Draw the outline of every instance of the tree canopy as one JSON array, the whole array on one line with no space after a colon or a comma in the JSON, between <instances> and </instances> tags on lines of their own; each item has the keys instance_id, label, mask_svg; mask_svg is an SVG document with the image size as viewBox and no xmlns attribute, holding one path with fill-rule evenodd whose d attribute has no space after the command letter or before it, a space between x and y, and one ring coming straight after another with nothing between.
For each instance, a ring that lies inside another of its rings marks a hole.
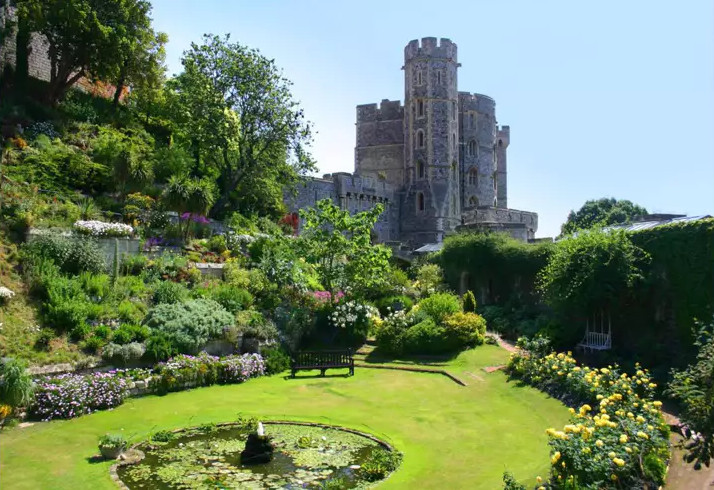
<instances>
[{"instance_id":1,"label":"tree canopy","mask_svg":"<svg viewBox=\"0 0 714 490\"><path fill-rule=\"evenodd\" d=\"M645 208L635 204L628 200L619 200L612 198L601 198L596 200L588 200L577 212L573 211L570 212L566 221L561 227L561 235L566 235L581 229L587 229L596 226L610 225L624 223L628 223L637 218L647 214L647 210Z\"/></svg>"},{"instance_id":2,"label":"tree canopy","mask_svg":"<svg viewBox=\"0 0 714 490\"><path fill-rule=\"evenodd\" d=\"M273 61L261 55L258 51L230 41L229 36L205 35L203 44L194 44L185 52L182 61L185 71L168 82L167 106L174 122L176 138L190 148L194 158L194 165L191 171L194 176L214 175L218 186L217 198L210 213L215 217L222 217L234 210L279 216L282 212L283 187L295 181L298 176L315 168L307 149L311 141L311 128L290 91L291 82L283 77Z\"/></svg>"},{"instance_id":3,"label":"tree canopy","mask_svg":"<svg viewBox=\"0 0 714 490\"><path fill-rule=\"evenodd\" d=\"M157 35L153 32L149 15L152 5L146 0L117 0L110 2L99 0L17 0L19 21L30 31L44 35L47 39L51 69L49 89L46 96L48 102L55 104L63 98L69 88L81 78L86 77L97 80L117 82L122 85L128 81L138 81L138 73L147 74L158 71L165 35Z\"/></svg>"}]
</instances>

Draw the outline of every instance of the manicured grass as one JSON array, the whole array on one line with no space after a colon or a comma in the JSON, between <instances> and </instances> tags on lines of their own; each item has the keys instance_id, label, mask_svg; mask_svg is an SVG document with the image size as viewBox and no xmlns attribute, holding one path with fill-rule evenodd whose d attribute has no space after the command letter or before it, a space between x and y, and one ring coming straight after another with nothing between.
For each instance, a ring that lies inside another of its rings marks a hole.
<instances>
[{"instance_id":1,"label":"manicured grass","mask_svg":"<svg viewBox=\"0 0 714 490\"><path fill-rule=\"evenodd\" d=\"M277 376L252 380L242 385L218 386L171 394L129 400L119 408L71 420L36 424L30 428L5 431L0 436L0 474L3 489L36 488L115 488L108 475L109 462L92 462L98 436L107 432L120 432L137 441L158 430L234 420L239 412L264 418L318 421L360 429L382 437L404 453L404 464L379 488L434 489L455 488L500 489L503 470L510 470L520 479L534 483L537 475L546 475L549 467L546 428L561 426L569 419L567 409L560 403L533 389L508 382L502 372L486 374L482 367L506 363L508 354L499 347L486 345L462 354L448 363L470 385L463 387L440 375L385 370L357 369L354 377L307 378L292 380Z\"/></svg>"}]
</instances>

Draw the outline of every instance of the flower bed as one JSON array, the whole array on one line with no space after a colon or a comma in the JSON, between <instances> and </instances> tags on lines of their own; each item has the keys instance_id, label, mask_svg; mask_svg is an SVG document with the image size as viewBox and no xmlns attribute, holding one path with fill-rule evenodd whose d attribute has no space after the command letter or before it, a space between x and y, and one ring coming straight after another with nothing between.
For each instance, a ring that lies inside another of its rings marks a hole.
<instances>
[{"instance_id":1,"label":"flower bed","mask_svg":"<svg viewBox=\"0 0 714 490\"><path fill-rule=\"evenodd\" d=\"M7 301L15 296L14 292L8 288L3 286L0 286L0 305L3 302Z\"/></svg>"},{"instance_id":2,"label":"flower bed","mask_svg":"<svg viewBox=\"0 0 714 490\"><path fill-rule=\"evenodd\" d=\"M74 223L74 228L78 233L95 237L127 237L132 235L134 231L132 227L129 225L121 223L111 223L99 221L83 221L81 220Z\"/></svg>"},{"instance_id":3,"label":"flower bed","mask_svg":"<svg viewBox=\"0 0 714 490\"><path fill-rule=\"evenodd\" d=\"M646 370L640 369L632 376L621 372L618 366L596 369L578 365L569 353L538 355L534 353L513 353L507 368L508 374L541 389L575 407L570 409L572 415L571 422L561 430L547 429L551 451L551 485L560 488L582 488L591 489L614 488L656 488L664 483L667 462L669 458L668 429L661 412L661 402L653 400L655 385Z\"/></svg>"},{"instance_id":4,"label":"flower bed","mask_svg":"<svg viewBox=\"0 0 714 490\"><path fill-rule=\"evenodd\" d=\"M151 369L114 370L104 373L82 374L66 374L58 376L37 377L35 397L29 412L32 417L45 421L61 418L72 418L121 405L127 397L138 396L149 393L162 393L218 383L226 384L239 383L264 374L264 362L261 356L257 354L236 355L219 358L204 353L198 356L178 356Z\"/></svg>"},{"instance_id":5,"label":"flower bed","mask_svg":"<svg viewBox=\"0 0 714 490\"><path fill-rule=\"evenodd\" d=\"M264 361L260 355L256 354L234 355L221 358L202 353L198 356L180 355L156 366L155 386L158 392L179 391L187 387L206 386L218 383L223 384L241 383L252 377L263 375L265 371Z\"/></svg>"}]
</instances>

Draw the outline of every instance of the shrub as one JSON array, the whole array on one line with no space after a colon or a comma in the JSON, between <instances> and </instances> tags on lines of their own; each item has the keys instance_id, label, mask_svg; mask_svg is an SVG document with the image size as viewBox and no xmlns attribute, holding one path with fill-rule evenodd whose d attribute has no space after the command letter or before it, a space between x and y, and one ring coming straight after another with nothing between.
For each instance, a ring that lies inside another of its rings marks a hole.
<instances>
[{"instance_id":1,"label":"shrub","mask_svg":"<svg viewBox=\"0 0 714 490\"><path fill-rule=\"evenodd\" d=\"M400 453L393 451L389 451L382 448L378 448L373 450L368 459L361 466L359 473L360 477L370 482L380 480L386 477L387 475L396 470L401 462L402 457Z\"/></svg>"},{"instance_id":2,"label":"shrub","mask_svg":"<svg viewBox=\"0 0 714 490\"><path fill-rule=\"evenodd\" d=\"M387 354L398 355L402 354L404 350L404 334L410 326L409 320L403 310L394 312L386 317L377 330L376 339L380 351Z\"/></svg>"},{"instance_id":3,"label":"shrub","mask_svg":"<svg viewBox=\"0 0 714 490\"><path fill-rule=\"evenodd\" d=\"M290 356L280 347L271 347L269 348L265 348L261 350L261 354L264 360L265 366L265 373L268 375L278 374L290 368Z\"/></svg>"},{"instance_id":4,"label":"shrub","mask_svg":"<svg viewBox=\"0 0 714 490\"><path fill-rule=\"evenodd\" d=\"M161 281L159 283L154 291L152 299L155 304L169 304L182 302L184 300L188 297L188 289L181 284L170 281Z\"/></svg>"},{"instance_id":5,"label":"shrub","mask_svg":"<svg viewBox=\"0 0 714 490\"><path fill-rule=\"evenodd\" d=\"M330 322L337 334L336 340L340 341L349 345L355 345L364 343L368 333L371 318L378 313L374 307L358 303L355 301L351 300L337 304L329 316Z\"/></svg>"},{"instance_id":6,"label":"shrub","mask_svg":"<svg viewBox=\"0 0 714 490\"><path fill-rule=\"evenodd\" d=\"M124 365L129 364L142 358L146 351L146 345L136 342L132 342L122 345L110 343L103 347L102 356L106 361Z\"/></svg>"},{"instance_id":7,"label":"shrub","mask_svg":"<svg viewBox=\"0 0 714 490\"><path fill-rule=\"evenodd\" d=\"M88 272L99 273L105 270L105 257L96 243L90 239L77 239L51 234L37 236L25 246L24 253L26 260L33 262L43 259L48 259L52 261L64 272L70 274L78 274L82 272Z\"/></svg>"},{"instance_id":8,"label":"shrub","mask_svg":"<svg viewBox=\"0 0 714 490\"><path fill-rule=\"evenodd\" d=\"M477 305L475 297L472 291L468 290L463 296L463 311L467 313L476 313Z\"/></svg>"},{"instance_id":9,"label":"shrub","mask_svg":"<svg viewBox=\"0 0 714 490\"><path fill-rule=\"evenodd\" d=\"M274 323L270 320L266 318L258 311L252 309L239 312L236 316L236 327L237 333L243 334L243 338L256 339L265 342L273 342L278 339L279 333Z\"/></svg>"},{"instance_id":10,"label":"shrub","mask_svg":"<svg viewBox=\"0 0 714 490\"><path fill-rule=\"evenodd\" d=\"M86 324L88 316L88 303L83 299L75 298L61 299L56 303L50 303L46 305L45 321L54 328L61 331L72 332L81 330Z\"/></svg>"},{"instance_id":11,"label":"shrub","mask_svg":"<svg viewBox=\"0 0 714 490\"><path fill-rule=\"evenodd\" d=\"M449 346L449 350L460 350L466 347L473 347L483 343L486 329L486 322L483 317L475 313L456 313L445 317L443 324L445 329L446 341Z\"/></svg>"},{"instance_id":12,"label":"shrub","mask_svg":"<svg viewBox=\"0 0 714 490\"><path fill-rule=\"evenodd\" d=\"M146 356L153 361L164 361L179 353L178 348L174 345L169 337L164 334L158 333L150 336L146 343Z\"/></svg>"},{"instance_id":13,"label":"shrub","mask_svg":"<svg viewBox=\"0 0 714 490\"><path fill-rule=\"evenodd\" d=\"M106 274L95 274L88 272L82 272L79 277L79 281L86 294L99 300L108 296L111 290L111 278Z\"/></svg>"},{"instance_id":14,"label":"shrub","mask_svg":"<svg viewBox=\"0 0 714 490\"><path fill-rule=\"evenodd\" d=\"M669 457L668 443L669 431L661 412L661 402L652 399L656 386L646 371L639 368L633 376L621 372L618 366L596 369L578 366L570 354L552 353L543 356L533 352L513 353L506 369L510 376L523 380L580 409L571 408L571 421L562 431L551 428L546 431L550 438L551 454L551 481L555 487L561 482L577 482L578 488L603 488L603 481L618 488L655 488L663 484L665 460ZM524 342L518 344L527 347Z\"/></svg>"},{"instance_id":15,"label":"shrub","mask_svg":"<svg viewBox=\"0 0 714 490\"><path fill-rule=\"evenodd\" d=\"M148 327L137 324L131 324L123 323L114 332L112 336L112 342L116 344L122 345L134 342L142 342L148 338L150 334Z\"/></svg>"},{"instance_id":16,"label":"shrub","mask_svg":"<svg viewBox=\"0 0 714 490\"><path fill-rule=\"evenodd\" d=\"M420 311L425 313L435 321L438 324L442 323L444 319L447 315L453 314L461 311L461 304L457 295L449 293L436 293L422 300L417 304Z\"/></svg>"},{"instance_id":17,"label":"shrub","mask_svg":"<svg viewBox=\"0 0 714 490\"><path fill-rule=\"evenodd\" d=\"M196 353L208 340L220 337L225 329L231 327L235 321L234 317L219 304L212 300L198 299L182 303L168 304L160 304L150 310L144 321L153 333L160 333L165 334L169 341L183 353Z\"/></svg>"},{"instance_id":18,"label":"shrub","mask_svg":"<svg viewBox=\"0 0 714 490\"><path fill-rule=\"evenodd\" d=\"M151 435L151 442L169 442L175 438L175 433L171 431L167 430L161 430Z\"/></svg>"},{"instance_id":19,"label":"shrub","mask_svg":"<svg viewBox=\"0 0 714 490\"><path fill-rule=\"evenodd\" d=\"M226 241L226 237L223 235L214 235L207 241L207 248L211 251L215 253L221 254L227 251L228 249Z\"/></svg>"},{"instance_id":20,"label":"shrub","mask_svg":"<svg viewBox=\"0 0 714 490\"><path fill-rule=\"evenodd\" d=\"M217 302L228 311L234 314L249 308L252 306L254 299L251 293L245 289L240 288L229 284L220 284L210 289L210 298Z\"/></svg>"},{"instance_id":21,"label":"shrub","mask_svg":"<svg viewBox=\"0 0 714 490\"><path fill-rule=\"evenodd\" d=\"M145 304L127 300L122 300L117 307L117 316L121 321L129 323L137 323L141 322L145 315Z\"/></svg>"},{"instance_id":22,"label":"shrub","mask_svg":"<svg viewBox=\"0 0 714 490\"><path fill-rule=\"evenodd\" d=\"M102 347L104 347L107 342L104 338L93 335L83 342L82 347L85 350L94 354L98 352Z\"/></svg>"},{"instance_id":23,"label":"shrub","mask_svg":"<svg viewBox=\"0 0 714 490\"><path fill-rule=\"evenodd\" d=\"M404 352L410 354L439 354L449 350L449 346L446 339L445 327L435 324L434 319L428 318L409 328L404 334L403 342L404 348Z\"/></svg>"},{"instance_id":24,"label":"shrub","mask_svg":"<svg viewBox=\"0 0 714 490\"><path fill-rule=\"evenodd\" d=\"M440 266L436 264L424 264L417 269L416 274L416 281L414 285L417 290L423 295L428 295L437 292L442 286L444 278L443 277L443 272Z\"/></svg>"},{"instance_id":25,"label":"shrub","mask_svg":"<svg viewBox=\"0 0 714 490\"><path fill-rule=\"evenodd\" d=\"M100 437L98 445L99 448L117 448L126 449L128 442L122 435L118 434L106 434Z\"/></svg>"},{"instance_id":26,"label":"shrub","mask_svg":"<svg viewBox=\"0 0 714 490\"><path fill-rule=\"evenodd\" d=\"M45 421L58 418L72 418L99 410L116 407L122 403L128 394L126 380L109 373L96 373L89 375L66 374L54 377L46 377L38 379L35 400L30 409L30 415Z\"/></svg>"},{"instance_id":27,"label":"shrub","mask_svg":"<svg viewBox=\"0 0 714 490\"><path fill-rule=\"evenodd\" d=\"M23 360L11 359L4 361L0 361L0 405L8 405L12 407L24 407L31 403L35 389L35 385L26 370L26 365Z\"/></svg>"},{"instance_id":28,"label":"shrub","mask_svg":"<svg viewBox=\"0 0 714 490\"><path fill-rule=\"evenodd\" d=\"M379 299L376 303L376 305L381 315L388 315L390 312L403 310L408 312L413 306L413 300L407 296L403 295L398 296L391 296Z\"/></svg>"},{"instance_id":29,"label":"shrub","mask_svg":"<svg viewBox=\"0 0 714 490\"><path fill-rule=\"evenodd\" d=\"M145 255L140 254L136 255L129 255L123 258L121 266L123 273L130 275L139 275L146 267L149 261Z\"/></svg>"}]
</instances>

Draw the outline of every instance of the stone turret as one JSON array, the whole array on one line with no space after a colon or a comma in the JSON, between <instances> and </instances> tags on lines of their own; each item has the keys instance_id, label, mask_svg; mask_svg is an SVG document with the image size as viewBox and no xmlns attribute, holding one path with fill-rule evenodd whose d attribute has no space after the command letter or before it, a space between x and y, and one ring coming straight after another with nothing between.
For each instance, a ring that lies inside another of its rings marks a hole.
<instances>
[{"instance_id":1,"label":"stone turret","mask_svg":"<svg viewBox=\"0 0 714 490\"><path fill-rule=\"evenodd\" d=\"M401 226L402 239L415 243L440 242L446 232L453 230L460 222L459 147L457 63L457 46L449 40L430 37L412 41L405 47L405 64L403 68L405 77L404 153L405 187L402 201Z\"/></svg>"}]
</instances>

